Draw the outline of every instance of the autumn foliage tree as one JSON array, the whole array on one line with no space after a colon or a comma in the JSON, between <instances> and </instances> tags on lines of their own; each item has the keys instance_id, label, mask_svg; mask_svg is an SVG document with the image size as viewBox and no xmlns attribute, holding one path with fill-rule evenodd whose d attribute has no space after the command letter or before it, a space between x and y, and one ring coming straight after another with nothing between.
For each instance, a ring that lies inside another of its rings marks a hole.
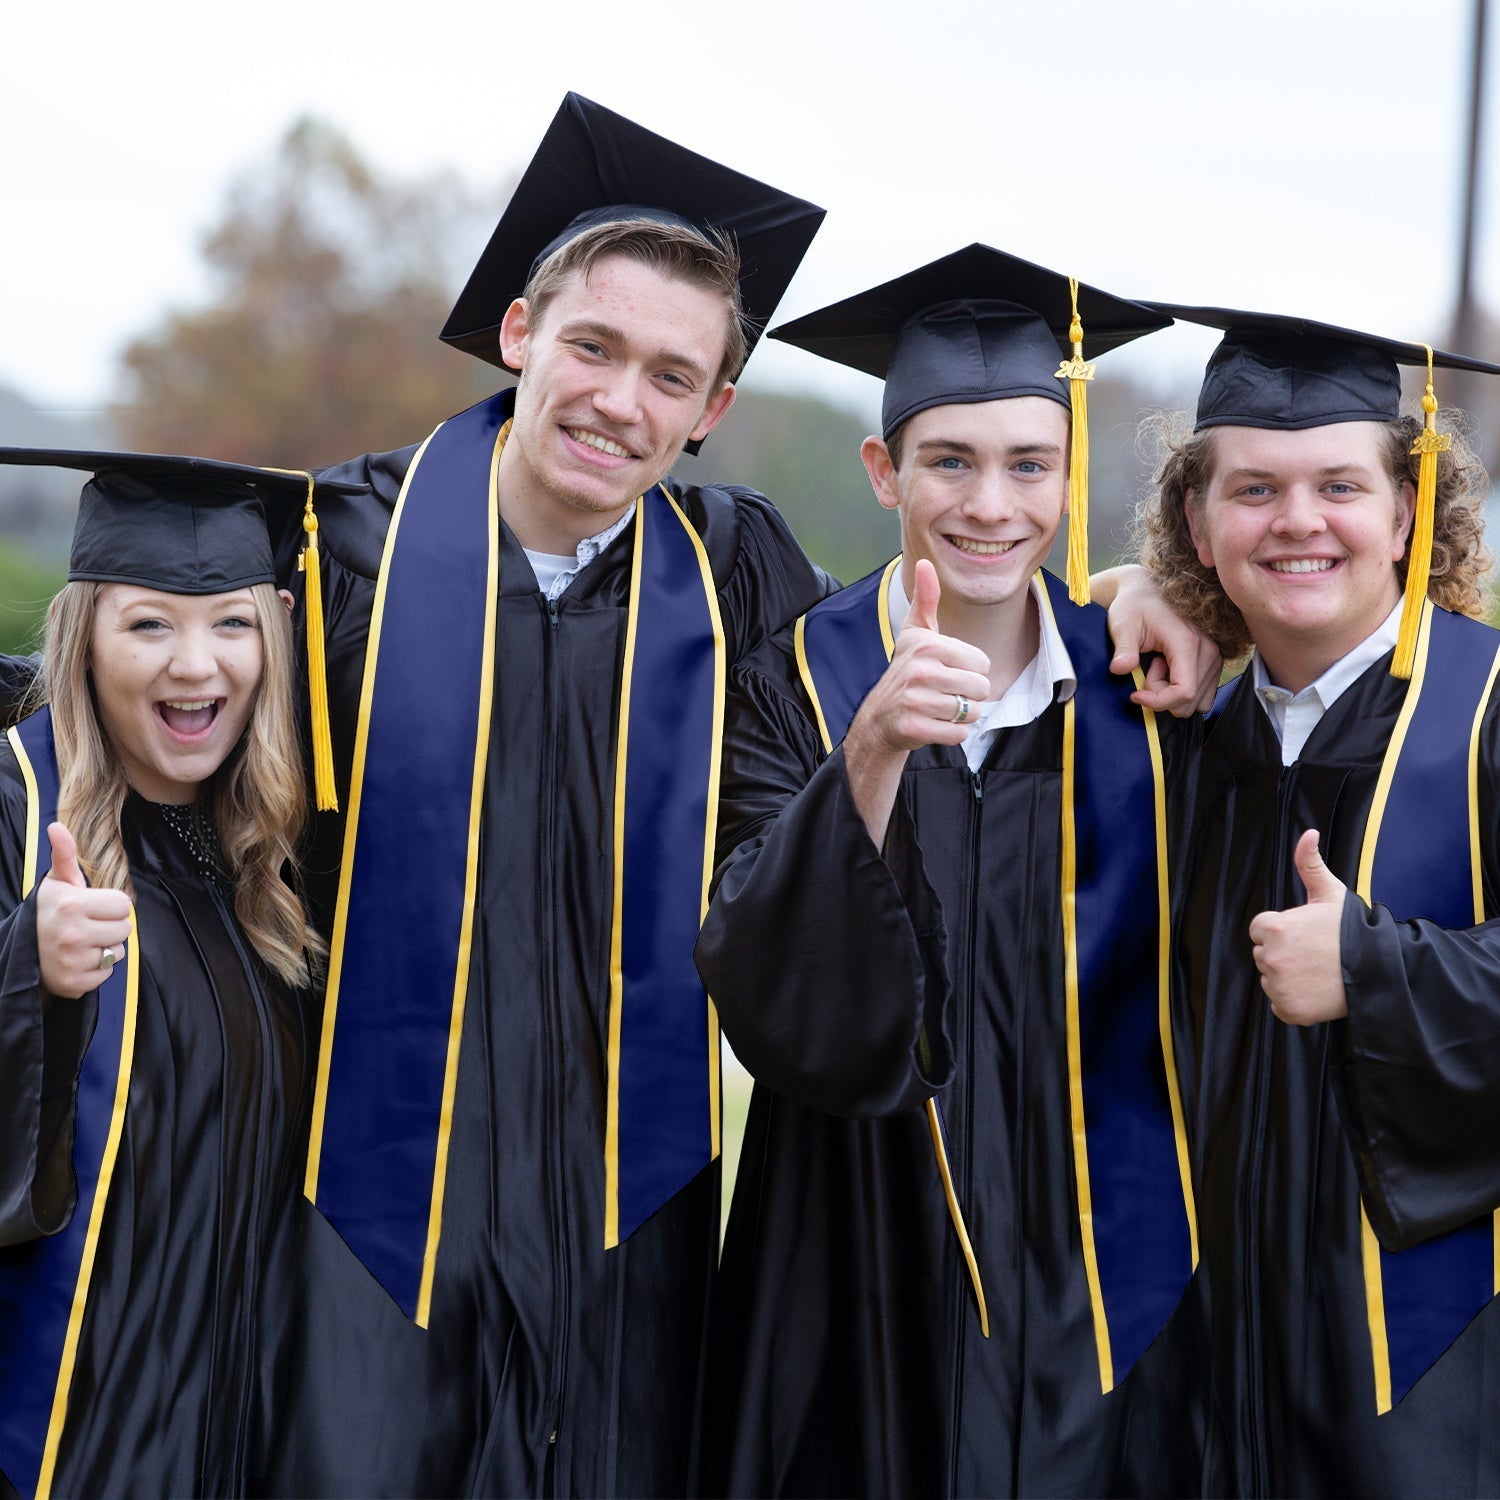
<instances>
[{"instance_id":1,"label":"autumn foliage tree","mask_svg":"<svg viewBox=\"0 0 1500 1500\"><path fill-rule=\"evenodd\" d=\"M495 215L449 174L401 183L378 174L335 127L306 117L290 127L269 161L244 172L231 187L222 221L206 235L203 250L218 294L210 307L168 312L159 326L133 342L122 354L123 398L111 415L126 444L140 450L191 453L285 467L306 467L418 440L439 421L502 384L502 373L440 343L437 334Z\"/></svg>"}]
</instances>

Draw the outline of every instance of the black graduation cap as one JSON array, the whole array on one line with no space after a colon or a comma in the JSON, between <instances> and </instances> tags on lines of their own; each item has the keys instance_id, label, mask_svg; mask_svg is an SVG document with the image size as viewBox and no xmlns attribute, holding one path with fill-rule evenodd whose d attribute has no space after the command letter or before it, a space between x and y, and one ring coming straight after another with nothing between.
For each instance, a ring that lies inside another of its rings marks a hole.
<instances>
[{"instance_id":1,"label":"black graduation cap","mask_svg":"<svg viewBox=\"0 0 1500 1500\"><path fill-rule=\"evenodd\" d=\"M265 509L267 504L304 505L308 499L308 476L201 458L151 454L0 447L0 464L56 467L89 471L93 476L82 488L68 571L69 580L131 583L179 594L219 593L275 580ZM323 482L318 484L313 497L357 492L362 486Z\"/></svg>"},{"instance_id":2,"label":"black graduation cap","mask_svg":"<svg viewBox=\"0 0 1500 1500\"><path fill-rule=\"evenodd\" d=\"M1500 375L1500 365L1430 349L1426 345L1380 337L1302 318L1213 307L1191 307L1152 301L1149 305L1172 318L1224 331L1226 335L1209 360L1200 393L1195 427L1227 425L1294 430L1351 421L1391 421L1399 415L1401 388L1398 365L1424 367L1430 358L1433 366Z\"/></svg>"},{"instance_id":3,"label":"black graduation cap","mask_svg":"<svg viewBox=\"0 0 1500 1500\"><path fill-rule=\"evenodd\" d=\"M881 433L887 440L907 419L928 408L1029 396L1049 398L1069 408L1072 419L1068 580L1071 598L1080 603L1088 601L1086 381L1094 376L1082 353L1099 354L1170 325L1171 318L1144 305L1127 301L979 242L975 243L904 275L774 329L769 335L885 380Z\"/></svg>"},{"instance_id":4,"label":"black graduation cap","mask_svg":"<svg viewBox=\"0 0 1500 1500\"><path fill-rule=\"evenodd\" d=\"M497 333L508 306L522 293L535 267L563 244L594 224L638 217L727 232L737 241L741 260L740 294L749 356L823 220L825 210L700 156L571 91L566 95L441 332L442 340L504 369Z\"/></svg>"},{"instance_id":5,"label":"black graduation cap","mask_svg":"<svg viewBox=\"0 0 1500 1500\"><path fill-rule=\"evenodd\" d=\"M1103 353L1170 325L1171 317L1079 282L1075 309L1070 278L979 242L772 330L770 336L886 380L881 425L886 438L905 420L928 407L1038 394L1069 405L1069 389L1059 377L1059 355L1072 352L1071 326L1078 317L1089 354Z\"/></svg>"},{"instance_id":6,"label":"black graduation cap","mask_svg":"<svg viewBox=\"0 0 1500 1500\"><path fill-rule=\"evenodd\" d=\"M0 447L0 464L71 468L93 474L82 490L67 574L70 581L122 582L188 595L216 594L276 580L265 514L268 506L297 506L304 510L307 625L316 796L319 809L336 809L327 709L320 574L314 504L320 497L364 492L368 486L319 479L302 472L285 472L195 457L114 452Z\"/></svg>"},{"instance_id":7,"label":"black graduation cap","mask_svg":"<svg viewBox=\"0 0 1500 1500\"><path fill-rule=\"evenodd\" d=\"M1438 455L1451 447L1451 435L1437 432L1433 370L1437 367L1500 375L1500 365L1436 350L1427 345L1390 339L1301 318L1236 310L1151 303L1157 310L1179 319L1223 330L1226 335L1209 360L1200 392L1195 427L1199 430L1225 425L1280 430L1300 430L1347 422L1389 422L1400 416L1400 365L1427 367L1423 428L1410 453L1420 456L1414 519L1409 545L1402 617L1391 672L1399 678L1411 677L1422 610L1430 577Z\"/></svg>"}]
</instances>

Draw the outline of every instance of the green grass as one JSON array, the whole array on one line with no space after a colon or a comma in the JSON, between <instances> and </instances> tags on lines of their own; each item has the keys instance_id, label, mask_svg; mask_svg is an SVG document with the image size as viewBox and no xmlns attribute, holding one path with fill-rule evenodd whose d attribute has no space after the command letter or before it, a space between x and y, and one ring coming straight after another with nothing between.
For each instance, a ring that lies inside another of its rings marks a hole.
<instances>
[{"instance_id":1,"label":"green grass","mask_svg":"<svg viewBox=\"0 0 1500 1500\"><path fill-rule=\"evenodd\" d=\"M0 543L0 654L23 654L39 648L40 631L48 603L65 581L62 570L44 566L35 562L24 553Z\"/></svg>"}]
</instances>

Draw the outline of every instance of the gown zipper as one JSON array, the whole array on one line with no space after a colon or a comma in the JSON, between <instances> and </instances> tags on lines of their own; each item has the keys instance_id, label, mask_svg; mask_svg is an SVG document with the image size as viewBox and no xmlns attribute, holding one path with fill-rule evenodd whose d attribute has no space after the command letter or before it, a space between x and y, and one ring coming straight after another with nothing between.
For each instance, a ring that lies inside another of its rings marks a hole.
<instances>
[{"instance_id":1,"label":"gown zipper","mask_svg":"<svg viewBox=\"0 0 1500 1500\"><path fill-rule=\"evenodd\" d=\"M963 875L968 897L966 908L967 936L965 956L964 990L961 999L964 1009L964 1080L971 1080L973 1063L974 970L976 959L978 892L977 876L984 784L981 770L967 773L971 797L968 844ZM951 1418L948 1428L948 1495L957 1494L964 1358L968 1330L970 1290L964 1283L968 1274L961 1262L957 1296L952 1299L954 1336L950 1399ZM969 1105L964 1112L963 1162L958 1167L954 1188L961 1206L970 1201L972 1182L972 1088ZM977 1260L979 1251L976 1243L973 1250Z\"/></svg>"},{"instance_id":2,"label":"gown zipper","mask_svg":"<svg viewBox=\"0 0 1500 1500\"><path fill-rule=\"evenodd\" d=\"M262 1049L262 1063L257 1093L256 1138L266 1140L266 1111L270 1068L273 1054L267 1022L266 996L227 901L211 881L203 882L241 964L250 991L256 998L256 1017ZM258 1171L253 1179L247 1225L245 1284L250 1290L259 1286L262 1177ZM233 1470L242 1483L245 1477L247 1425L255 1381L253 1373L247 1371L242 1385L232 1453ZM241 1331L252 1369L258 1362L258 1325L255 1317L256 1295L253 1290L243 1299ZM183 911L173 892L174 903ZM217 1368L217 1359L209 1367ZM183 912L184 925L189 925Z\"/></svg>"},{"instance_id":3,"label":"gown zipper","mask_svg":"<svg viewBox=\"0 0 1500 1500\"><path fill-rule=\"evenodd\" d=\"M564 1412L570 1295L566 1248L566 1208L564 1175L559 1167L565 1141L561 1094L563 1048L555 960L559 948L555 917L555 887L549 886L544 942L553 960L544 966L546 992L544 1006L551 1065L542 1070L547 1098L546 1118L552 1135L547 1155L552 1215L551 1230L554 1286L553 1355L548 1400L548 1431L543 1459L542 1494L549 1497L556 1492L556 1460ZM544 633L544 733L541 756L542 866L546 871L555 869L557 794L555 776L561 647L559 599L549 597L545 602L548 629Z\"/></svg>"},{"instance_id":4,"label":"gown zipper","mask_svg":"<svg viewBox=\"0 0 1500 1500\"><path fill-rule=\"evenodd\" d=\"M1261 1008L1256 1028L1257 1046L1251 1129L1251 1160L1245 1190L1247 1217L1245 1249L1246 1351L1249 1370L1249 1454L1253 1495L1267 1495L1269 1463L1263 1418L1264 1398L1260 1329L1261 1282L1260 1245L1266 1121L1269 1107L1274 1019L1268 1003ZM1288 855L1286 829L1296 779L1295 766L1279 769L1276 792L1276 825L1273 852L1271 889L1266 892L1262 910L1278 910L1285 906L1284 868Z\"/></svg>"}]
</instances>

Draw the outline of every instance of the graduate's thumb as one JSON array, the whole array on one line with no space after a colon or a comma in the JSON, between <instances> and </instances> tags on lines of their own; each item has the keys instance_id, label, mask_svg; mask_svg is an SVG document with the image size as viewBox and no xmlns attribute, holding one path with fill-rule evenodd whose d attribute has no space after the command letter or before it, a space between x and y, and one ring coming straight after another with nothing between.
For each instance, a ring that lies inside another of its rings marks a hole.
<instances>
[{"instance_id":1,"label":"graduate's thumb","mask_svg":"<svg viewBox=\"0 0 1500 1500\"><path fill-rule=\"evenodd\" d=\"M913 582L913 596L908 620L913 626L935 632L939 631L938 620L938 609L941 592L938 576L932 562L926 558L916 561Z\"/></svg>"},{"instance_id":2,"label":"graduate's thumb","mask_svg":"<svg viewBox=\"0 0 1500 1500\"><path fill-rule=\"evenodd\" d=\"M1321 856L1319 830L1309 828L1300 838L1294 852L1296 869L1306 888L1308 904L1342 901L1346 890L1343 882L1328 869Z\"/></svg>"},{"instance_id":3,"label":"graduate's thumb","mask_svg":"<svg viewBox=\"0 0 1500 1500\"><path fill-rule=\"evenodd\" d=\"M60 822L54 822L48 825L48 836L52 854L52 862L48 877L63 883L83 888L87 883L79 865L76 841L65 825Z\"/></svg>"}]
</instances>

